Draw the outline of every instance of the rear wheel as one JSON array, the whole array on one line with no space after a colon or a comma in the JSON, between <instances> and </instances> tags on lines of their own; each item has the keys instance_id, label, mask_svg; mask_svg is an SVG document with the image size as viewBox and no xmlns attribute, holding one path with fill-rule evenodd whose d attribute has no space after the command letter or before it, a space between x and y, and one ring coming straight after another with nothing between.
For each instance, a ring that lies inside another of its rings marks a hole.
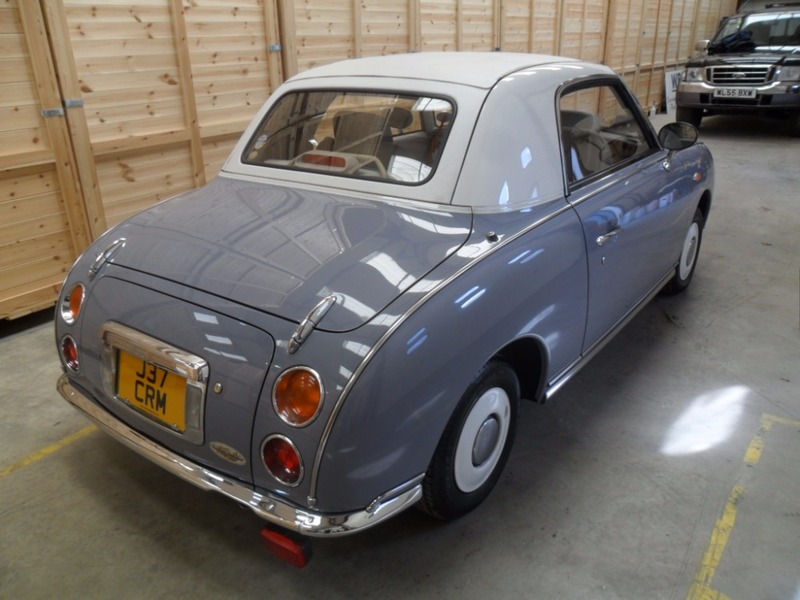
<instances>
[{"instance_id":1,"label":"rear wheel","mask_svg":"<svg viewBox=\"0 0 800 600\"><path fill-rule=\"evenodd\" d=\"M667 284L663 290L664 294L673 295L682 292L688 287L691 281L696 265L701 242L704 220L702 212L697 208L693 219L686 233L679 262L675 270L674 276Z\"/></svg>"},{"instance_id":2,"label":"rear wheel","mask_svg":"<svg viewBox=\"0 0 800 600\"><path fill-rule=\"evenodd\" d=\"M441 438L423 482L423 496L419 508L442 520L454 519L476 508L490 493L500 476L510 452L515 434L520 392L517 378L513 370L505 363L491 360L478 373L460 400Z\"/></svg>"},{"instance_id":3,"label":"rear wheel","mask_svg":"<svg viewBox=\"0 0 800 600\"><path fill-rule=\"evenodd\" d=\"M676 109L676 121L681 122L685 122L690 124L699 129L703 116L703 112L702 109L698 109L678 106Z\"/></svg>"}]
</instances>

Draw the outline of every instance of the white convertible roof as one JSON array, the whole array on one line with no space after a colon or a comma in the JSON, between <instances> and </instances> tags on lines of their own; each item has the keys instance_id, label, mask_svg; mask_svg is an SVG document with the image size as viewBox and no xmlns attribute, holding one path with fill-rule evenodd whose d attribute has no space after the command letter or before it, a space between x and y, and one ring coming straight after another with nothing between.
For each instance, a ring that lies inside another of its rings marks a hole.
<instances>
[{"instance_id":1,"label":"white convertible roof","mask_svg":"<svg viewBox=\"0 0 800 600\"><path fill-rule=\"evenodd\" d=\"M525 174L535 172L524 167L535 160L540 176L528 191L537 198L550 198L563 192L563 179L557 128L556 101L559 87L567 82L598 75L614 76L609 67L564 57L506 52L435 52L390 55L346 60L310 69L289 79L270 97L245 131L222 170L229 176L249 178L311 189L323 189L371 198L391 198L457 206L485 206L502 194L495 189L486 191L495 181L479 175L485 173L486 154L478 146L489 143L503 145L512 137L521 110L526 110L525 122L536 122L535 128L520 144L508 165L500 165L491 173L506 180L510 164L522 165ZM350 177L334 177L327 173L275 168L247 163L241 160L247 144L271 109L287 94L331 89L377 92L446 99L457 113L448 132L446 145L434 175L424 183L412 185L389 181ZM468 153L481 165L464 166ZM466 191L460 194L456 187L459 181L468 181ZM468 177L461 177L463 170L474 172ZM473 143L477 149L469 153Z\"/></svg>"},{"instance_id":2,"label":"white convertible roof","mask_svg":"<svg viewBox=\"0 0 800 600\"><path fill-rule=\"evenodd\" d=\"M453 83L486 89L490 88L505 76L526 68L552 64L562 64L580 62L575 59L546 55L500 52L430 52L422 53L400 54L345 60L307 70L291 78L292 82L308 79L331 77L368 77L417 79Z\"/></svg>"}]
</instances>

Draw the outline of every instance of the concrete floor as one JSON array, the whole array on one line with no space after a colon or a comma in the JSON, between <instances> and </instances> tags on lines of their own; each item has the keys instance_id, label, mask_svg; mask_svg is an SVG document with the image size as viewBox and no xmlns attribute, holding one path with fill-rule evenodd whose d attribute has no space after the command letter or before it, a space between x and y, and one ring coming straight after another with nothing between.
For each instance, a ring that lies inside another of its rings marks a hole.
<instances>
[{"instance_id":1,"label":"concrete floor","mask_svg":"<svg viewBox=\"0 0 800 600\"><path fill-rule=\"evenodd\" d=\"M717 117L706 120L700 135L714 153L717 166L717 191L694 282L685 296L656 299L549 405L523 405L518 439L505 474L485 505L461 520L444 526L413 510L357 536L315 542L315 556L307 568L299 571L272 558L259 545L260 519L225 498L195 490L93 429L57 395L53 386L59 373L49 313L0 324L2 474L0 485L0 598L325 598L472 598L729 600L800 600L800 140L788 137L779 122Z\"/></svg>"}]
</instances>

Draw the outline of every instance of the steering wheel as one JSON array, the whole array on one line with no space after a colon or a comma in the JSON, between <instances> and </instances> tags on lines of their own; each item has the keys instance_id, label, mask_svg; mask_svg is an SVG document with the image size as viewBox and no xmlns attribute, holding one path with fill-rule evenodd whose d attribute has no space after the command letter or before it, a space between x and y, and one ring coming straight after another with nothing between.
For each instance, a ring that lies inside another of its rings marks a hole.
<instances>
[{"instance_id":1,"label":"steering wheel","mask_svg":"<svg viewBox=\"0 0 800 600\"><path fill-rule=\"evenodd\" d=\"M354 156L358 162L351 168L347 170L347 174L353 174L366 167L369 165L375 167L381 177L385 179L389 179L389 176L384 165L376 156L361 154L354 154L349 156Z\"/></svg>"}]
</instances>

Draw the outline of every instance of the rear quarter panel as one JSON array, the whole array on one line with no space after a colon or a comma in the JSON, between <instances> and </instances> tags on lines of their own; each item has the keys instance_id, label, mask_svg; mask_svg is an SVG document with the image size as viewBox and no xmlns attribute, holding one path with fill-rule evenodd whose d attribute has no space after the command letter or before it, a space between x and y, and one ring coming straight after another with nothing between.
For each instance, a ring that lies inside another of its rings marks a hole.
<instances>
[{"instance_id":1,"label":"rear quarter panel","mask_svg":"<svg viewBox=\"0 0 800 600\"><path fill-rule=\"evenodd\" d=\"M317 490L318 508L327 511L350 510L364 505L375 497L425 472L446 424L459 399L481 366L512 340L530 336L545 348L548 377L564 368L579 355L586 315L586 266L582 230L574 212L563 199L533 211L476 216L475 235L459 254L463 260L472 252L479 256L465 261L465 268L412 310L366 361L353 386L342 396L319 469ZM501 239L495 247L486 240L486 231L495 231ZM524 230L544 217L548 219L529 231Z\"/></svg>"}]
</instances>

